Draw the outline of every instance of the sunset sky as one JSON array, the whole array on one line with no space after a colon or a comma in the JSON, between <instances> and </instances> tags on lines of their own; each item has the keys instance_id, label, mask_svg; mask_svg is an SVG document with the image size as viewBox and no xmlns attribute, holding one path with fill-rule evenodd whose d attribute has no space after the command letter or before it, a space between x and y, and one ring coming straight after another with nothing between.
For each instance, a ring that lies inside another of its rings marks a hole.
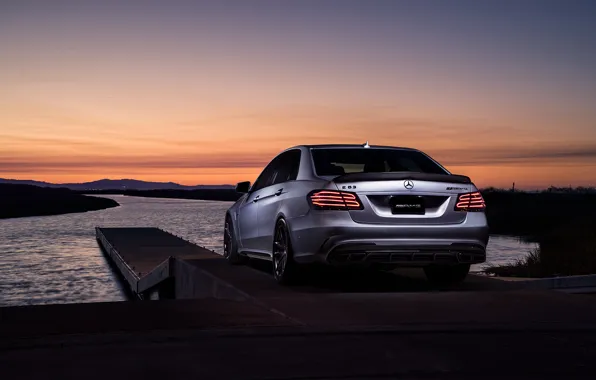
<instances>
[{"instance_id":1,"label":"sunset sky","mask_svg":"<svg viewBox=\"0 0 596 380\"><path fill-rule=\"evenodd\" d=\"M192 184L221 184L254 179L263 167L279 150L303 143L365 143L414 147L425 151L455 173L470 175L478 186L537 188L551 185L596 186L596 2L571 0L433 1L320 0L238 1L0 1L0 177L58 182L75 182L109 178L131 178Z\"/></svg>"}]
</instances>

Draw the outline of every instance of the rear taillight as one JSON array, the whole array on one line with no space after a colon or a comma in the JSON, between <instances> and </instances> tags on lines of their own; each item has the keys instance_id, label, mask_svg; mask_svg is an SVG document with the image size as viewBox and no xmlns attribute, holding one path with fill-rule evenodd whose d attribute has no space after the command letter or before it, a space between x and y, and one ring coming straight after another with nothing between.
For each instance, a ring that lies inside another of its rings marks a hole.
<instances>
[{"instance_id":1,"label":"rear taillight","mask_svg":"<svg viewBox=\"0 0 596 380\"><path fill-rule=\"evenodd\" d=\"M471 193L459 194L455 208L455 211L466 211L470 212L479 211L484 211L486 207L485 202L480 192L473 192Z\"/></svg>"},{"instance_id":2,"label":"rear taillight","mask_svg":"<svg viewBox=\"0 0 596 380\"><path fill-rule=\"evenodd\" d=\"M362 205L357 195L353 193L340 191L326 190L315 190L309 194L308 199L313 208L321 210L358 210L362 209Z\"/></svg>"}]
</instances>

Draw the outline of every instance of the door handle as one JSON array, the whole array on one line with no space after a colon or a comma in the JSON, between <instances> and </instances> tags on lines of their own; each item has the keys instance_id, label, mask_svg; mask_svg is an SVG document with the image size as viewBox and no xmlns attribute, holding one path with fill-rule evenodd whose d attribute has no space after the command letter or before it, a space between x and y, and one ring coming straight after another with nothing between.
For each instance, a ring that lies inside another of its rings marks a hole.
<instances>
[{"instance_id":1,"label":"door handle","mask_svg":"<svg viewBox=\"0 0 596 380\"><path fill-rule=\"evenodd\" d=\"M278 196L282 194L283 190L283 188L281 188L279 189L275 192L276 197L277 196Z\"/></svg>"},{"instance_id":2,"label":"door handle","mask_svg":"<svg viewBox=\"0 0 596 380\"><path fill-rule=\"evenodd\" d=\"M257 195L253 200L253 202L257 202L259 199L260 195Z\"/></svg>"}]
</instances>

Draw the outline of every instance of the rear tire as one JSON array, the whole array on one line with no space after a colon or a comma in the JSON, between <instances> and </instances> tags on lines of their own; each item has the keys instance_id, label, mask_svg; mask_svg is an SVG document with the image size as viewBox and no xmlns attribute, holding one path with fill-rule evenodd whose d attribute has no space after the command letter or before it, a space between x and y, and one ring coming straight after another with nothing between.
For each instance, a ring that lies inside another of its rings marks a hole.
<instances>
[{"instance_id":1,"label":"rear tire","mask_svg":"<svg viewBox=\"0 0 596 380\"><path fill-rule=\"evenodd\" d=\"M459 264L454 266L444 265L431 265L424 268L425 275L430 282L437 285L456 285L464 281L470 269L470 264Z\"/></svg>"},{"instance_id":2,"label":"rear tire","mask_svg":"<svg viewBox=\"0 0 596 380\"><path fill-rule=\"evenodd\" d=\"M287 225L284 219L280 219L276 224L273 243L272 256L273 277L279 284L286 285L294 284L298 280L299 276L298 264L293 260L293 252Z\"/></svg>"},{"instance_id":3,"label":"rear tire","mask_svg":"<svg viewBox=\"0 0 596 380\"><path fill-rule=\"evenodd\" d=\"M224 234L224 257L230 264L237 265L243 264L247 261L247 257L239 254L238 249L238 245L236 241L233 227L233 223L231 218L228 214L225 219Z\"/></svg>"}]
</instances>

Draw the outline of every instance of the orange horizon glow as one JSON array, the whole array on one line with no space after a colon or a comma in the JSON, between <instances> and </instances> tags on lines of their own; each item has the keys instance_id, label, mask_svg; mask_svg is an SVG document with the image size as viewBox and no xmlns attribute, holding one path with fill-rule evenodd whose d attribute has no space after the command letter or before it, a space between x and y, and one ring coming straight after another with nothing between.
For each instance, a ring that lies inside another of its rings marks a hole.
<instances>
[{"instance_id":1,"label":"orange horizon glow","mask_svg":"<svg viewBox=\"0 0 596 380\"><path fill-rule=\"evenodd\" d=\"M456 126L444 125L434 122L392 120L387 114L380 117L337 111L338 116L312 113L314 119L290 114L284 119L279 113L272 121L265 117L256 118L242 127L226 121L210 121L218 127L189 129L183 132L189 138L183 139L165 129L161 136L138 132L142 137L130 136L133 127L98 130L95 135L87 136L66 131L60 136L18 133L0 134L3 147L0 151L0 178L40 180L55 183L87 182L103 178L130 178L149 181L174 182L187 185L208 184L231 184L246 180L254 181L262 169L278 152L291 146L304 144L345 143L360 144L367 140L373 145L407 146L421 149L448 168L451 172L470 176L478 186L510 187L514 181L517 188L542 188L550 186L591 186L595 185L594 163L589 154L592 147L580 141L568 141L563 148L556 140L536 142L529 148L527 141L538 140L521 131L511 131L517 136L512 140L504 127L492 132L490 126L460 123ZM260 139L251 132L267 130ZM326 137L316 137L317 131L325 132ZM336 130L343 130L344 134L333 137ZM208 137L200 138L204 131L208 131ZM154 127L151 132L161 132L160 128ZM282 126L277 129L269 127L274 125ZM61 124L66 130L70 124Z\"/></svg>"},{"instance_id":2,"label":"orange horizon glow","mask_svg":"<svg viewBox=\"0 0 596 380\"><path fill-rule=\"evenodd\" d=\"M114 122L101 123L90 117L68 122L48 117L35 121L26 113L15 115L7 122L7 114L0 115L0 126L13 123L21 127L13 129L0 129L0 178L31 179L57 183L84 182L105 178L131 178L150 181L173 182L190 185L203 184L230 184L246 180L254 181L264 166L281 150L299 144L345 143L400 146L413 147L426 152L454 173L470 176L478 186L510 187L514 181L517 188L542 188L550 186L594 186L596 182L594 148L590 143L567 135L565 130L549 136L534 135L532 128L518 129L492 126L473 121L446 122L401 117L399 110L386 109L338 110L321 111L314 107L312 111L305 110L278 112L273 115L236 116L230 111L227 118L214 118L206 125L197 122L179 123L164 129L149 120L139 121L145 128L139 128L132 121L121 125ZM93 125L97 127L85 129L79 125Z\"/></svg>"},{"instance_id":3,"label":"orange horizon glow","mask_svg":"<svg viewBox=\"0 0 596 380\"><path fill-rule=\"evenodd\" d=\"M213 184L233 184L247 180L253 182L266 164L278 151L271 151L255 158L256 163L261 160L262 164L237 168L217 167L192 167L166 169L144 168L140 165L128 167L122 166L106 170L101 168L101 164L85 166L81 169L73 170L69 168L59 170L59 164L42 171L37 168L32 172L18 173L13 171L4 173L0 172L0 177L9 179L34 180L56 183L66 183L87 182L103 179L133 179L158 182L174 182L185 185ZM571 161L567 163L555 162L519 164L515 162L510 164L480 165L469 166L465 165L448 165L438 157L442 157L449 163L450 154L434 155L430 155L446 166L452 173L470 176L478 187L487 187L510 188L515 181L516 188L522 189L529 189L546 188L550 186L594 186L594 170L593 166L578 162Z\"/></svg>"}]
</instances>

